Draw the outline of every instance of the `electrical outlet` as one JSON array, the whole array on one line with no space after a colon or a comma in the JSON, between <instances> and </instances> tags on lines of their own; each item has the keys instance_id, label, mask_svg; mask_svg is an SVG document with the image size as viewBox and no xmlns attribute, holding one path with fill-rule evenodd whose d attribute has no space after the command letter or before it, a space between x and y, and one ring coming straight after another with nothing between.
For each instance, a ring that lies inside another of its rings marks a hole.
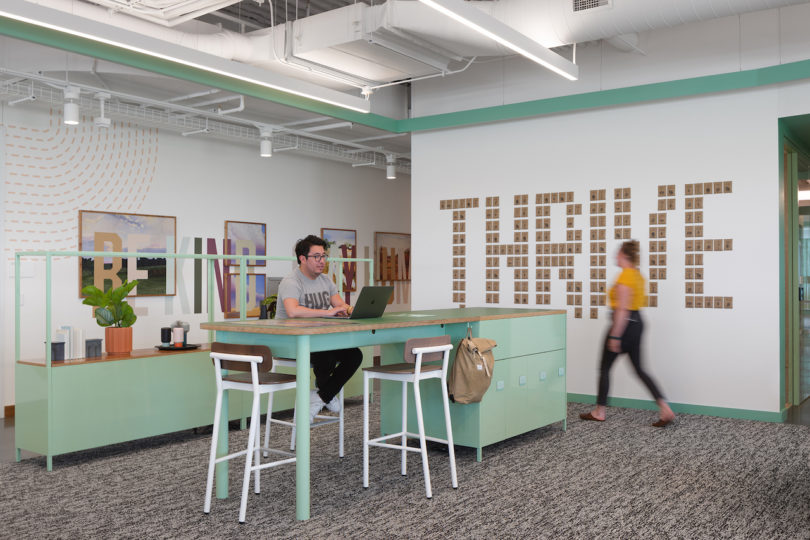
<instances>
[{"instance_id":1,"label":"electrical outlet","mask_svg":"<svg viewBox=\"0 0 810 540\"><path fill-rule=\"evenodd\" d=\"M527 381L527 377L525 375L519 377L519 385L524 386L522 385L526 385Z\"/></svg>"},{"instance_id":2,"label":"electrical outlet","mask_svg":"<svg viewBox=\"0 0 810 540\"><path fill-rule=\"evenodd\" d=\"M558 370L558 375L561 377L565 375L565 368L561 367Z\"/></svg>"},{"instance_id":3,"label":"electrical outlet","mask_svg":"<svg viewBox=\"0 0 810 540\"><path fill-rule=\"evenodd\" d=\"M546 378L547 376L545 371L541 371L539 375L539 379L542 381L546 380Z\"/></svg>"},{"instance_id":4,"label":"electrical outlet","mask_svg":"<svg viewBox=\"0 0 810 540\"><path fill-rule=\"evenodd\" d=\"M496 390L500 391L504 389L505 387L504 381L502 380L498 380L496 383Z\"/></svg>"}]
</instances>

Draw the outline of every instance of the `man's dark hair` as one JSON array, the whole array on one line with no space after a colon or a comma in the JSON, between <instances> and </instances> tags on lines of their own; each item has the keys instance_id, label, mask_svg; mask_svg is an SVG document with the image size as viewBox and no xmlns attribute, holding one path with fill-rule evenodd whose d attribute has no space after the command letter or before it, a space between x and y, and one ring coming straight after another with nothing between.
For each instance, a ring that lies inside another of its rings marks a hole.
<instances>
[{"instance_id":1,"label":"man's dark hair","mask_svg":"<svg viewBox=\"0 0 810 540\"><path fill-rule=\"evenodd\" d=\"M309 235L305 238L300 240L296 243L294 252L295 252L297 262L300 264L300 256L308 256L310 249L313 245L318 246L322 246L326 251L327 243L321 238L314 235Z\"/></svg>"}]
</instances>

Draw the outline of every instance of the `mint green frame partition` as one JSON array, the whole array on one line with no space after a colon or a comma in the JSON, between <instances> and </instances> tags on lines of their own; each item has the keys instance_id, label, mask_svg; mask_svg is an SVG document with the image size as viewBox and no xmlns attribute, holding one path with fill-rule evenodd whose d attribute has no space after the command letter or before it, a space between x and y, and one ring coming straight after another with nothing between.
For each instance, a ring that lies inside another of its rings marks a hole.
<instances>
[{"instance_id":1,"label":"mint green frame partition","mask_svg":"<svg viewBox=\"0 0 810 540\"><path fill-rule=\"evenodd\" d=\"M33 397L35 401L43 401L47 410L38 410L37 418L43 417L47 425L43 434L37 427L26 427L22 419L16 423L15 429L22 429L25 439L35 441L34 447L44 450L47 471L51 471L53 467L53 455L170 432L206 424L205 418L210 417L210 412L206 412L204 417L191 415L180 406L175 417L167 419L152 427L136 426L131 429L135 436L127 436L126 430L107 434L94 441L91 434L78 434L79 438L86 437L91 443L68 443L64 448L54 448L54 439L59 427L55 425L54 396L54 379L51 350L52 282L52 260L55 256L188 259L208 260L208 322L214 322L214 261L220 259L235 259L240 261L240 290L245 290L247 283L247 260L294 261L295 257L217 254L138 253L97 251L24 251L15 253L15 385L25 379L23 391L29 393L25 398ZM20 266L22 257L45 257L45 314L46 350L44 366L35 366L21 363L21 327L20 323L21 299ZM207 357L207 353L198 351L172 356L177 360L173 362L163 362L159 367L164 378L182 379L201 357ZM143 372L158 369L151 365L154 358L130 359L127 372L133 371L132 377L142 376ZM331 262L368 262L369 283L373 284L374 268L372 258L330 258ZM190 388L179 402L190 399L196 403L206 402L205 392L201 393L196 388ZM108 363L88 363L69 366L60 366L59 369L72 370L92 369ZM240 320L246 320L246 298L240 294ZM343 264L338 264L338 290L342 294L343 274ZM244 406L234 407L234 418L242 418L244 427ZM21 460L21 447L16 443L16 461ZM208 341L213 340L214 331L208 331ZM174 396L170 393L165 397L157 398L171 400ZM114 363L119 371L124 364ZM17 395L15 401L19 401L22 395ZM223 422L227 424L228 419L223 418Z\"/></svg>"}]
</instances>

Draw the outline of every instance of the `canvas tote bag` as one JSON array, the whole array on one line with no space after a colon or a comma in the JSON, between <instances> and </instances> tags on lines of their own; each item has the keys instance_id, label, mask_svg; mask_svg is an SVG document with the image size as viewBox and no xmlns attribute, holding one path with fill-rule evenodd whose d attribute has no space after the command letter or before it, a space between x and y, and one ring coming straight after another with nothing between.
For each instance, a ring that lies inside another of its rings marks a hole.
<instances>
[{"instance_id":1,"label":"canvas tote bag","mask_svg":"<svg viewBox=\"0 0 810 540\"><path fill-rule=\"evenodd\" d=\"M473 338L469 327L467 337L462 340L458 346L454 362L451 368L448 380L448 393L454 402L463 404L480 402L490 385L494 366L494 360L492 349L497 345L494 340L483 338Z\"/></svg>"}]
</instances>

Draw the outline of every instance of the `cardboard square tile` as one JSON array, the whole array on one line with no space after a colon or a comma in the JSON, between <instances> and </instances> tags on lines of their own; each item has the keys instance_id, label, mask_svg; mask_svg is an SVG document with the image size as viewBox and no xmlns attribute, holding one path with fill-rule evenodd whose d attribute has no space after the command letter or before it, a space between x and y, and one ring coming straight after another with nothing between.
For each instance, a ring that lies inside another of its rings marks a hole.
<instances>
[{"instance_id":1,"label":"cardboard square tile","mask_svg":"<svg viewBox=\"0 0 810 540\"><path fill-rule=\"evenodd\" d=\"M703 237L703 226L701 225L695 225L694 228L695 233L695 237L698 238Z\"/></svg>"},{"instance_id":2,"label":"cardboard square tile","mask_svg":"<svg viewBox=\"0 0 810 540\"><path fill-rule=\"evenodd\" d=\"M590 201L594 201L598 200L598 190L590 190L589 194L590 198Z\"/></svg>"},{"instance_id":3,"label":"cardboard square tile","mask_svg":"<svg viewBox=\"0 0 810 540\"><path fill-rule=\"evenodd\" d=\"M573 230L570 230L570 229L566 231L566 241L571 242L574 240L574 234Z\"/></svg>"},{"instance_id":4,"label":"cardboard square tile","mask_svg":"<svg viewBox=\"0 0 810 540\"><path fill-rule=\"evenodd\" d=\"M550 269L546 268L544 271L544 274L543 279L548 280L552 279L551 278L551 273Z\"/></svg>"},{"instance_id":5,"label":"cardboard square tile","mask_svg":"<svg viewBox=\"0 0 810 540\"><path fill-rule=\"evenodd\" d=\"M595 280L598 279L598 272L596 269L592 268L590 270L590 278L591 280ZM591 257L593 263L594 256Z\"/></svg>"},{"instance_id":6,"label":"cardboard square tile","mask_svg":"<svg viewBox=\"0 0 810 540\"><path fill-rule=\"evenodd\" d=\"M706 194L712 194L713 192L713 183L708 182L703 184L703 193Z\"/></svg>"},{"instance_id":7,"label":"cardboard square tile","mask_svg":"<svg viewBox=\"0 0 810 540\"><path fill-rule=\"evenodd\" d=\"M564 268L560 268L558 272L558 278L561 279L561 280L566 278L566 272Z\"/></svg>"},{"instance_id":8,"label":"cardboard square tile","mask_svg":"<svg viewBox=\"0 0 810 540\"><path fill-rule=\"evenodd\" d=\"M655 255L649 255L649 266L657 266L657 256Z\"/></svg>"},{"instance_id":9,"label":"cardboard square tile","mask_svg":"<svg viewBox=\"0 0 810 540\"><path fill-rule=\"evenodd\" d=\"M604 293L605 291L605 283L600 281L600 282L597 283L597 288L599 293Z\"/></svg>"},{"instance_id":10,"label":"cardboard square tile","mask_svg":"<svg viewBox=\"0 0 810 540\"><path fill-rule=\"evenodd\" d=\"M590 295L589 297L590 305L593 306L598 306L598 295Z\"/></svg>"},{"instance_id":11,"label":"cardboard square tile","mask_svg":"<svg viewBox=\"0 0 810 540\"><path fill-rule=\"evenodd\" d=\"M603 266L602 267L606 266L606 256L604 255L599 255L599 266Z\"/></svg>"},{"instance_id":12,"label":"cardboard square tile","mask_svg":"<svg viewBox=\"0 0 810 540\"><path fill-rule=\"evenodd\" d=\"M667 249L667 242L664 240L659 240L658 243L658 251L663 252L665 252Z\"/></svg>"},{"instance_id":13,"label":"cardboard square tile","mask_svg":"<svg viewBox=\"0 0 810 540\"><path fill-rule=\"evenodd\" d=\"M649 271L649 279L652 280L657 280L658 278L658 269L656 268L651 268Z\"/></svg>"},{"instance_id":14,"label":"cardboard square tile","mask_svg":"<svg viewBox=\"0 0 810 540\"><path fill-rule=\"evenodd\" d=\"M464 222L460 222L459 225L459 232L465 232L466 228L466 223ZM497 227L497 222L496 225Z\"/></svg>"},{"instance_id":15,"label":"cardboard square tile","mask_svg":"<svg viewBox=\"0 0 810 540\"><path fill-rule=\"evenodd\" d=\"M659 212L661 211L665 211L667 208L667 200L665 199L658 199L658 208Z\"/></svg>"},{"instance_id":16,"label":"cardboard square tile","mask_svg":"<svg viewBox=\"0 0 810 540\"><path fill-rule=\"evenodd\" d=\"M543 284L543 291L546 292L550 292L550 289L551 285L550 281L544 281Z\"/></svg>"},{"instance_id":17,"label":"cardboard square tile","mask_svg":"<svg viewBox=\"0 0 810 540\"><path fill-rule=\"evenodd\" d=\"M713 185L713 192L716 194L722 194L723 192L723 182L714 182Z\"/></svg>"},{"instance_id":18,"label":"cardboard square tile","mask_svg":"<svg viewBox=\"0 0 810 540\"><path fill-rule=\"evenodd\" d=\"M544 206L544 215L545 217L549 217L551 212L551 207L549 206Z\"/></svg>"},{"instance_id":19,"label":"cardboard square tile","mask_svg":"<svg viewBox=\"0 0 810 540\"><path fill-rule=\"evenodd\" d=\"M465 220L466 218L466 211L462 210L458 211L458 219L461 220Z\"/></svg>"},{"instance_id":20,"label":"cardboard square tile","mask_svg":"<svg viewBox=\"0 0 810 540\"><path fill-rule=\"evenodd\" d=\"M574 226L574 218L570 217L566 218L566 226L567 228L572 229Z\"/></svg>"},{"instance_id":21,"label":"cardboard square tile","mask_svg":"<svg viewBox=\"0 0 810 540\"><path fill-rule=\"evenodd\" d=\"M622 201L618 201L614 202L614 212L617 213L621 213L623 210L623 205Z\"/></svg>"},{"instance_id":22,"label":"cardboard square tile","mask_svg":"<svg viewBox=\"0 0 810 540\"><path fill-rule=\"evenodd\" d=\"M714 243L711 239L707 239L703 242L703 251L704 251L708 252L713 251Z\"/></svg>"},{"instance_id":23,"label":"cardboard square tile","mask_svg":"<svg viewBox=\"0 0 810 540\"><path fill-rule=\"evenodd\" d=\"M629 228L624 228L623 231L622 239L627 240L631 238L631 229Z\"/></svg>"},{"instance_id":24,"label":"cardboard square tile","mask_svg":"<svg viewBox=\"0 0 810 540\"><path fill-rule=\"evenodd\" d=\"M732 193L732 181L724 181L723 184L723 193Z\"/></svg>"},{"instance_id":25,"label":"cardboard square tile","mask_svg":"<svg viewBox=\"0 0 810 540\"><path fill-rule=\"evenodd\" d=\"M566 290L569 294L570 293L574 291L574 285L572 282L568 282L567 284L566 282Z\"/></svg>"},{"instance_id":26,"label":"cardboard square tile","mask_svg":"<svg viewBox=\"0 0 810 540\"><path fill-rule=\"evenodd\" d=\"M694 208L697 210L703 209L703 204L704 198L702 197L696 197L694 200Z\"/></svg>"},{"instance_id":27,"label":"cardboard square tile","mask_svg":"<svg viewBox=\"0 0 810 540\"><path fill-rule=\"evenodd\" d=\"M658 238L661 239L666 238L666 227L658 227Z\"/></svg>"},{"instance_id":28,"label":"cardboard square tile","mask_svg":"<svg viewBox=\"0 0 810 540\"><path fill-rule=\"evenodd\" d=\"M695 285L695 294L702 294L704 293L704 289L703 282L701 281L696 281L694 287Z\"/></svg>"},{"instance_id":29,"label":"cardboard square tile","mask_svg":"<svg viewBox=\"0 0 810 540\"><path fill-rule=\"evenodd\" d=\"M581 319L582 317L582 309L580 308L575 308L574 313L574 317L578 319Z\"/></svg>"},{"instance_id":30,"label":"cardboard square tile","mask_svg":"<svg viewBox=\"0 0 810 540\"><path fill-rule=\"evenodd\" d=\"M521 212L522 208L520 207L514 207L514 217L516 218L521 217Z\"/></svg>"},{"instance_id":31,"label":"cardboard square tile","mask_svg":"<svg viewBox=\"0 0 810 540\"><path fill-rule=\"evenodd\" d=\"M689 253L691 254L685 254L685 264L688 265L694 265L694 254Z\"/></svg>"},{"instance_id":32,"label":"cardboard square tile","mask_svg":"<svg viewBox=\"0 0 810 540\"><path fill-rule=\"evenodd\" d=\"M598 239L601 240L605 240L606 238L606 230L604 229L600 229L597 231L598 235Z\"/></svg>"},{"instance_id":33,"label":"cardboard square tile","mask_svg":"<svg viewBox=\"0 0 810 540\"><path fill-rule=\"evenodd\" d=\"M493 284L493 291L499 291L499 283L498 281L494 281Z\"/></svg>"},{"instance_id":34,"label":"cardboard square tile","mask_svg":"<svg viewBox=\"0 0 810 540\"><path fill-rule=\"evenodd\" d=\"M493 301L493 303L499 303L499 294L493 293L492 297Z\"/></svg>"},{"instance_id":35,"label":"cardboard square tile","mask_svg":"<svg viewBox=\"0 0 810 540\"><path fill-rule=\"evenodd\" d=\"M600 295L599 300L599 305L601 306L605 306L606 304L606 296L604 295Z\"/></svg>"},{"instance_id":36,"label":"cardboard square tile","mask_svg":"<svg viewBox=\"0 0 810 540\"><path fill-rule=\"evenodd\" d=\"M582 292L582 282L580 281L578 281L574 283L574 290L575 292L580 293Z\"/></svg>"},{"instance_id":37,"label":"cardboard square tile","mask_svg":"<svg viewBox=\"0 0 810 540\"><path fill-rule=\"evenodd\" d=\"M703 184L701 183L695 183L694 186L694 193L695 195L699 195L703 193Z\"/></svg>"},{"instance_id":38,"label":"cardboard square tile","mask_svg":"<svg viewBox=\"0 0 810 540\"><path fill-rule=\"evenodd\" d=\"M630 199L631 197L631 188L629 187L625 187L623 190L623 198L626 199Z\"/></svg>"},{"instance_id":39,"label":"cardboard square tile","mask_svg":"<svg viewBox=\"0 0 810 540\"><path fill-rule=\"evenodd\" d=\"M694 236L694 227L690 225L686 225L685 228L685 238L693 238Z\"/></svg>"},{"instance_id":40,"label":"cardboard square tile","mask_svg":"<svg viewBox=\"0 0 810 540\"><path fill-rule=\"evenodd\" d=\"M617 227L622 226L622 215L619 214L615 214L614 217L614 226Z\"/></svg>"},{"instance_id":41,"label":"cardboard square tile","mask_svg":"<svg viewBox=\"0 0 810 540\"><path fill-rule=\"evenodd\" d=\"M658 265L661 266L666 266L667 264L667 255L665 254L659 254L658 257Z\"/></svg>"},{"instance_id":42,"label":"cardboard square tile","mask_svg":"<svg viewBox=\"0 0 810 540\"><path fill-rule=\"evenodd\" d=\"M623 206L623 211L626 213L631 211L631 202L630 200L626 200L622 202Z\"/></svg>"},{"instance_id":43,"label":"cardboard square tile","mask_svg":"<svg viewBox=\"0 0 810 540\"><path fill-rule=\"evenodd\" d=\"M578 203L574 205L574 214L577 215L581 215L582 213L582 204L580 203Z\"/></svg>"},{"instance_id":44,"label":"cardboard square tile","mask_svg":"<svg viewBox=\"0 0 810 540\"><path fill-rule=\"evenodd\" d=\"M694 251L694 240L688 238L685 242L685 250L688 252Z\"/></svg>"},{"instance_id":45,"label":"cardboard square tile","mask_svg":"<svg viewBox=\"0 0 810 540\"><path fill-rule=\"evenodd\" d=\"M665 197L666 195L667 186L665 185L659 185L658 188L658 196L661 197Z\"/></svg>"},{"instance_id":46,"label":"cardboard square tile","mask_svg":"<svg viewBox=\"0 0 810 540\"><path fill-rule=\"evenodd\" d=\"M606 269L602 268L600 268L599 270L598 268L599 275L599 279L601 280L605 280L606 278Z\"/></svg>"},{"instance_id":47,"label":"cardboard square tile","mask_svg":"<svg viewBox=\"0 0 810 540\"><path fill-rule=\"evenodd\" d=\"M440 200L440 210L444 210L447 209L447 201L445 200Z\"/></svg>"},{"instance_id":48,"label":"cardboard square tile","mask_svg":"<svg viewBox=\"0 0 810 540\"><path fill-rule=\"evenodd\" d=\"M657 234L658 228L656 227L650 227L649 230L649 238L653 239L657 238Z\"/></svg>"},{"instance_id":49,"label":"cardboard square tile","mask_svg":"<svg viewBox=\"0 0 810 540\"><path fill-rule=\"evenodd\" d=\"M529 198L528 194L523 194L521 197L521 204L524 205L528 205Z\"/></svg>"},{"instance_id":50,"label":"cardboard square tile","mask_svg":"<svg viewBox=\"0 0 810 540\"><path fill-rule=\"evenodd\" d=\"M695 280L702 281L703 279L703 268L701 267L696 267L694 272Z\"/></svg>"},{"instance_id":51,"label":"cardboard square tile","mask_svg":"<svg viewBox=\"0 0 810 540\"><path fill-rule=\"evenodd\" d=\"M491 207L494 206L493 201L493 197L487 197L486 200L486 205L487 207Z\"/></svg>"},{"instance_id":52,"label":"cardboard square tile","mask_svg":"<svg viewBox=\"0 0 810 540\"><path fill-rule=\"evenodd\" d=\"M575 241L581 241L582 239L582 230L580 229L578 229L574 231L574 237Z\"/></svg>"},{"instance_id":53,"label":"cardboard square tile","mask_svg":"<svg viewBox=\"0 0 810 540\"><path fill-rule=\"evenodd\" d=\"M615 188L614 191L614 199L622 199L623 197L623 190L620 188Z\"/></svg>"},{"instance_id":54,"label":"cardboard square tile","mask_svg":"<svg viewBox=\"0 0 810 540\"><path fill-rule=\"evenodd\" d=\"M591 216L590 219L590 227L593 227L591 228L598 226L598 217L596 216Z\"/></svg>"},{"instance_id":55,"label":"cardboard square tile","mask_svg":"<svg viewBox=\"0 0 810 540\"><path fill-rule=\"evenodd\" d=\"M598 203L598 209L600 214L604 214L606 211L606 203L602 202Z\"/></svg>"},{"instance_id":56,"label":"cardboard square tile","mask_svg":"<svg viewBox=\"0 0 810 540\"><path fill-rule=\"evenodd\" d=\"M599 242L598 245L598 251L600 254L604 254L606 251L606 243L604 242Z\"/></svg>"},{"instance_id":57,"label":"cardboard square tile","mask_svg":"<svg viewBox=\"0 0 810 540\"><path fill-rule=\"evenodd\" d=\"M723 309L724 305L724 302L723 297L714 297L714 308L717 309Z\"/></svg>"},{"instance_id":58,"label":"cardboard square tile","mask_svg":"<svg viewBox=\"0 0 810 540\"><path fill-rule=\"evenodd\" d=\"M733 297L723 297L723 308L726 309L733 309Z\"/></svg>"},{"instance_id":59,"label":"cardboard square tile","mask_svg":"<svg viewBox=\"0 0 810 540\"><path fill-rule=\"evenodd\" d=\"M693 308L694 306L694 297L692 296L686 296L685 299L685 307L689 309Z\"/></svg>"},{"instance_id":60,"label":"cardboard square tile","mask_svg":"<svg viewBox=\"0 0 810 540\"><path fill-rule=\"evenodd\" d=\"M658 221L657 220L657 213L650 213L649 216L649 224L652 225L656 225Z\"/></svg>"},{"instance_id":61,"label":"cardboard square tile","mask_svg":"<svg viewBox=\"0 0 810 540\"><path fill-rule=\"evenodd\" d=\"M543 295L539 294L537 294L536 297L536 304L543 304Z\"/></svg>"},{"instance_id":62,"label":"cardboard square tile","mask_svg":"<svg viewBox=\"0 0 810 540\"><path fill-rule=\"evenodd\" d=\"M575 295L575 299L574 297L576 307L577 306L581 306L582 304L582 295Z\"/></svg>"},{"instance_id":63,"label":"cardboard square tile","mask_svg":"<svg viewBox=\"0 0 810 540\"><path fill-rule=\"evenodd\" d=\"M528 265L528 257L526 256L524 256L519 258L520 260L520 265L524 267L527 267Z\"/></svg>"},{"instance_id":64,"label":"cardboard square tile","mask_svg":"<svg viewBox=\"0 0 810 540\"><path fill-rule=\"evenodd\" d=\"M664 225L668 222L667 221L666 213L659 213L658 216L658 224L660 225Z\"/></svg>"},{"instance_id":65,"label":"cardboard square tile","mask_svg":"<svg viewBox=\"0 0 810 540\"><path fill-rule=\"evenodd\" d=\"M551 194L549 193L544 193L543 196L542 200L544 204L550 204L551 202Z\"/></svg>"},{"instance_id":66,"label":"cardboard square tile","mask_svg":"<svg viewBox=\"0 0 810 540\"><path fill-rule=\"evenodd\" d=\"M590 213L593 214L598 214L599 212L599 203L591 203L590 206Z\"/></svg>"},{"instance_id":67,"label":"cardboard square tile","mask_svg":"<svg viewBox=\"0 0 810 540\"><path fill-rule=\"evenodd\" d=\"M724 245L724 241L721 239L716 239L713 241L714 247L714 251L723 251ZM705 241L704 244L705 246Z\"/></svg>"},{"instance_id":68,"label":"cardboard square tile","mask_svg":"<svg viewBox=\"0 0 810 540\"><path fill-rule=\"evenodd\" d=\"M569 294L567 295L566 296L566 305L573 306L574 304L574 296L575 295Z\"/></svg>"},{"instance_id":69,"label":"cardboard square tile","mask_svg":"<svg viewBox=\"0 0 810 540\"><path fill-rule=\"evenodd\" d=\"M606 198L606 189L600 189L599 192L599 200L605 200Z\"/></svg>"},{"instance_id":70,"label":"cardboard square tile","mask_svg":"<svg viewBox=\"0 0 810 540\"><path fill-rule=\"evenodd\" d=\"M464 200L464 203L463 207L470 208L472 208L473 203L473 199L472 198L468 198Z\"/></svg>"},{"instance_id":71,"label":"cardboard square tile","mask_svg":"<svg viewBox=\"0 0 810 540\"><path fill-rule=\"evenodd\" d=\"M622 229L620 228L616 228L614 231L614 239L621 239L622 237Z\"/></svg>"},{"instance_id":72,"label":"cardboard square tile","mask_svg":"<svg viewBox=\"0 0 810 540\"><path fill-rule=\"evenodd\" d=\"M566 192L566 196L565 198L567 203L572 203L574 199L574 195L573 191L568 191L570 192Z\"/></svg>"},{"instance_id":73,"label":"cardboard square tile","mask_svg":"<svg viewBox=\"0 0 810 540\"><path fill-rule=\"evenodd\" d=\"M685 291L687 295L691 295L695 294L695 291L693 282L686 282L685 287Z\"/></svg>"},{"instance_id":74,"label":"cardboard square tile","mask_svg":"<svg viewBox=\"0 0 810 540\"><path fill-rule=\"evenodd\" d=\"M606 216L602 215L598 216L598 225L601 227L605 227L606 225Z\"/></svg>"},{"instance_id":75,"label":"cardboard square tile","mask_svg":"<svg viewBox=\"0 0 810 540\"><path fill-rule=\"evenodd\" d=\"M474 198L473 201L473 206L474 208L478 208L479 206L479 198Z\"/></svg>"},{"instance_id":76,"label":"cardboard square tile","mask_svg":"<svg viewBox=\"0 0 810 540\"><path fill-rule=\"evenodd\" d=\"M676 209L676 205L675 203L676 199L672 198L668 199L666 199L667 203L667 210L674 210Z\"/></svg>"},{"instance_id":77,"label":"cardboard square tile","mask_svg":"<svg viewBox=\"0 0 810 540\"><path fill-rule=\"evenodd\" d=\"M521 197L520 195L514 195L514 205L520 205Z\"/></svg>"},{"instance_id":78,"label":"cardboard square tile","mask_svg":"<svg viewBox=\"0 0 810 540\"><path fill-rule=\"evenodd\" d=\"M731 251L733 248L733 240L731 239L724 239L723 242L723 250L726 251Z\"/></svg>"},{"instance_id":79,"label":"cardboard square tile","mask_svg":"<svg viewBox=\"0 0 810 540\"><path fill-rule=\"evenodd\" d=\"M704 298L701 296L695 296L694 301L694 307L697 308L703 308L704 303L703 302Z\"/></svg>"},{"instance_id":80,"label":"cardboard square tile","mask_svg":"<svg viewBox=\"0 0 810 540\"><path fill-rule=\"evenodd\" d=\"M598 319L598 308L590 308L590 319Z\"/></svg>"},{"instance_id":81,"label":"cardboard square tile","mask_svg":"<svg viewBox=\"0 0 810 540\"><path fill-rule=\"evenodd\" d=\"M685 279L688 280L693 280L694 278L694 268L686 268L685 271Z\"/></svg>"},{"instance_id":82,"label":"cardboard square tile","mask_svg":"<svg viewBox=\"0 0 810 540\"><path fill-rule=\"evenodd\" d=\"M656 294L658 291L658 283L656 282L651 282L649 285L649 292L652 294Z\"/></svg>"},{"instance_id":83,"label":"cardboard square tile","mask_svg":"<svg viewBox=\"0 0 810 540\"><path fill-rule=\"evenodd\" d=\"M666 268L659 268L658 271L658 279L661 280L666 280L667 278L667 272Z\"/></svg>"},{"instance_id":84,"label":"cardboard square tile","mask_svg":"<svg viewBox=\"0 0 810 540\"><path fill-rule=\"evenodd\" d=\"M704 244L703 240L699 239L695 239L694 242L694 250L697 251L703 251L704 249Z\"/></svg>"},{"instance_id":85,"label":"cardboard square tile","mask_svg":"<svg viewBox=\"0 0 810 540\"><path fill-rule=\"evenodd\" d=\"M676 194L676 186L674 185L668 185L667 188L667 196L670 197L674 197Z\"/></svg>"},{"instance_id":86,"label":"cardboard square tile","mask_svg":"<svg viewBox=\"0 0 810 540\"><path fill-rule=\"evenodd\" d=\"M651 296L650 298L649 296L648 303L649 307L657 307L658 305L658 301L657 296Z\"/></svg>"},{"instance_id":87,"label":"cardboard square tile","mask_svg":"<svg viewBox=\"0 0 810 540\"><path fill-rule=\"evenodd\" d=\"M559 194L555 192L556 193L551 193L551 197L550 202L553 204L555 204L559 202Z\"/></svg>"},{"instance_id":88,"label":"cardboard square tile","mask_svg":"<svg viewBox=\"0 0 810 540\"><path fill-rule=\"evenodd\" d=\"M701 211L697 211L695 212L694 213L694 222L697 224L703 223L703 212Z\"/></svg>"},{"instance_id":89,"label":"cardboard square tile","mask_svg":"<svg viewBox=\"0 0 810 540\"><path fill-rule=\"evenodd\" d=\"M684 207L688 210L692 210L694 207L694 199L692 198L686 198L685 201Z\"/></svg>"},{"instance_id":90,"label":"cardboard square tile","mask_svg":"<svg viewBox=\"0 0 810 540\"><path fill-rule=\"evenodd\" d=\"M692 196L694 192L694 184L686 184L685 187L685 195L688 196Z\"/></svg>"}]
</instances>

